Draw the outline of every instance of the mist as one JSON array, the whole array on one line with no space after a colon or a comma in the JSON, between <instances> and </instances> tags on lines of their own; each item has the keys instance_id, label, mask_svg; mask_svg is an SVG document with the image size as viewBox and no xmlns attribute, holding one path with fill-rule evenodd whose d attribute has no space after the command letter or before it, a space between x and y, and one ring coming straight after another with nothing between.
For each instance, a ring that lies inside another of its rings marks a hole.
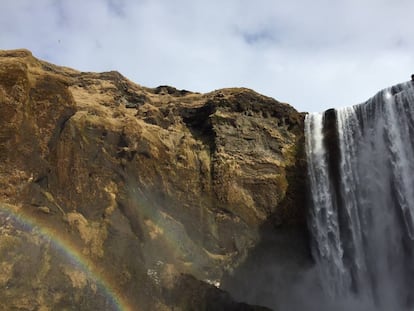
<instances>
[{"instance_id":1,"label":"mist","mask_svg":"<svg viewBox=\"0 0 414 311\"><path fill-rule=\"evenodd\" d=\"M414 145L411 138L414 131L414 86L411 81L382 90L364 104L319 113L309 114L306 118L305 126L309 184L308 207L308 231L302 227L280 227L264 226L261 233L261 243L253 250L243 266L228 276L223 283L223 288L228 291L237 299L253 304L260 304L279 311L350 311L387 311L392 310L405 311L412 310L414 303L412 291L414 276L414 238L413 223L414 199L412 191L414 184L414 162Z\"/></svg>"},{"instance_id":2,"label":"mist","mask_svg":"<svg viewBox=\"0 0 414 311\"><path fill-rule=\"evenodd\" d=\"M412 268L414 244L413 223L414 199L413 193L414 177L410 172L414 171L412 133L414 122L414 87L412 82L407 82L385 89L363 104L341 109L327 111L322 114L309 114L306 120L307 149L311 194L309 226L313 240L312 253L315 260L323 291L327 297L331 297L336 309L359 310L410 310L413 305L413 296L411 292L414 268Z\"/></svg>"}]
</instances>

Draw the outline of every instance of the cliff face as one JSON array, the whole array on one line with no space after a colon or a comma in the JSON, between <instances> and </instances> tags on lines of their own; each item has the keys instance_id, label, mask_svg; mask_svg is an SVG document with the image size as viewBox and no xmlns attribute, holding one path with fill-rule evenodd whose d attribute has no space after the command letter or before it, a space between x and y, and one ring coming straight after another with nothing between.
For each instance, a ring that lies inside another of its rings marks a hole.
<instances>
[{"instance_id":1,"label":"cliff face","mask_svg":"<svg viewBox=\"0 0 414 311\"><path fill-rule=\"evenodd\" d=\"M26 50L0 51L0 265L0 295L10 309L23 310L102 310L113 308L140 310L189 310L197 297L208 297L202 289L197 293L180 290L181 298L177 300L177 289L191 283L215 293L215 287L198 283L197 279L218 285L224 273L229 273L244 261L249 252L259 241L259 227L268 220L277 225L304 224L304 158L301 150L303 135L303 117L290 106L246 89L224 89L205 94L182 91L166 86L150 89L132 83L117 72L85 73L39 61Z\"/></svg>"}]
</instances>

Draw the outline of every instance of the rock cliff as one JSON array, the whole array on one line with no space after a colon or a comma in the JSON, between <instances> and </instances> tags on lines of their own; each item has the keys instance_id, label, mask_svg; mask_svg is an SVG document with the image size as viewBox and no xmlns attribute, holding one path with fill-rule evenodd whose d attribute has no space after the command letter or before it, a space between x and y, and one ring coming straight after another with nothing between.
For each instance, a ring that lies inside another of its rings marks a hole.
<instances>
[{"instance_id":1,"label":"rock cliff","mask_svg":"<svg viewBox=\"0 0 414 311\"><path fill-rule=\"evenodd\" d=\"M237 303L218 288L224 274L231 274L248 257L249 253L260 241L260 227L269 222L276 226L304 224L305 162L303 154L303 116L290 106L243 88L224 89L205 94L195 93L166 86L147 88L133 83L117 72L90 73L57 66L36 59L26 50L0 51L0 289L0 299L7 310L218 310L257 310L261 308Z\"/></svg>"}]
</instances>

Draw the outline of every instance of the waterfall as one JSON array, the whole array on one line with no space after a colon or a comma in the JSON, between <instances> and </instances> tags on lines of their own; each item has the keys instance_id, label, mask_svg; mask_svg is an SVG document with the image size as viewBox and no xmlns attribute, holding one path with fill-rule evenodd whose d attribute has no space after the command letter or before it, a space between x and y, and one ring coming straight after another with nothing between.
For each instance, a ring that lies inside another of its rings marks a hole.
<instances>
[{"instance_id":1,"label":"waterfall","mask_svg":"<svg viewBox=\"0 0 414 311\"><path fill-rule=\"evenodd\" d=\"M346 302L352 303L352 310L414 310L414 89L413 82L409 81L381 91L365 103L350 107L318 113L308 114L305 121L306 145L311 204L309 215L309 226L312 237L312 250L323 291L327 299L340 305Z\"/></svg>"}]
</instances>

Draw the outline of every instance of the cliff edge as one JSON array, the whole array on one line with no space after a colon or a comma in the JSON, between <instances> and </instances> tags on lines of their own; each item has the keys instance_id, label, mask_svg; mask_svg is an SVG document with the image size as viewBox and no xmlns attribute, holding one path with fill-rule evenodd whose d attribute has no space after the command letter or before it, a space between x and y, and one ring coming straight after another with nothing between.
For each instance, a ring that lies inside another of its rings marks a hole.
<instances>
[{"instance_id":1,"label":"cliff edge","mask_svg":"<svg viewBox=\"0 0 414 311\"><path fill-rule=\"evenodd\" d=\"M223 89L204 94L195 93L166 86L148 88L133 83L117 72L90 73L57 66L38 60L27 50L0 51L0 284L1 304L13 310L172 310L230 310L257 310L261 308L237 303L218 289L223 275L236 269L260 240L259 230L269 220L275 226L304 224L305 164L303 153L303 116L290 106L245 88Z\"/></svg>"}]
</instances>

